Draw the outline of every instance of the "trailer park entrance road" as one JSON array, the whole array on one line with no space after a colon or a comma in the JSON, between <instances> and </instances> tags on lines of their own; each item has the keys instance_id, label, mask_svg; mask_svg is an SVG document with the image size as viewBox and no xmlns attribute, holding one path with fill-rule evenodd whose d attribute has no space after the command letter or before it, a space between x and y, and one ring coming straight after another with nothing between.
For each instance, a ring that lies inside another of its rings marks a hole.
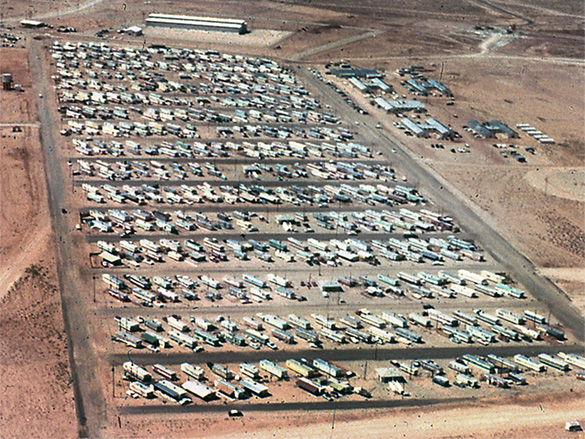
<instances>
[{"instance_id":1,"label":"trailer park entrance road","mask_svg":"<svg viewBox=\"0 0 585 439\"><path fill-rule=\"evenodd\" d=\"M80 435L93 438L102 436L107 422L105 391L107 387L95 377L99 361L121 362L119 357L99 358L92 341L92 319L97 319L91 295L81 280L81 271L76 259L75 238L71 233L71 224L64 209L68 209L67 197L68 183L64 183L64 161L56 148L60 121L52 106L44 103L55 102L48 66L43 64L48 59L41 46L41 42L33 41L31 51L31 66L38 93L44 96L39 113L49 195L50 210L58 248L59 272L65 326L70 345L70 358ZM403 144L375 128L376 121L369 116L359 115L330 88L314 77L305 67L297 66L294 70L303 84L332 107L341 120L351 123L357 120L362 136L382 148L389 160L401 163L411 182L417 185L425 195L455 218L465 232L473 236L514 278L528 289L532 295L547 306L555 317L582 342L584 337L585 319L554 284L536 273L534 265L482 219L475 207L468 204L459 193L440 176L417 160ZM359 358L413 358L413 349L388 351L371 348L352 353ZM458 348L426 348L420 355L440 357L456 354ZM331 408L327 403L282 404L280 408L308 409L312 407ZM207 410L198 406L186 407L172 406L151 409L157 412ZM172 356L150 353L147 357L140 354L140 359L149 362L170 360ZM579 351L583 346L554 346L549 348L540 347L539 351ZM376 401L369 403L365 400L363 408L396 405L396 401ZM335 409L350 409L361 408L361 404L336 402ZM408 405L431 405L433 400L411 400ZM143 408L122 408L119 413L143 413ZM335 351L324 350L319 355L335 357ZM515 353L521 352L521 348L514 348ZM264 410L259 404L256 410Z\"/></svg>"}]
</instances>

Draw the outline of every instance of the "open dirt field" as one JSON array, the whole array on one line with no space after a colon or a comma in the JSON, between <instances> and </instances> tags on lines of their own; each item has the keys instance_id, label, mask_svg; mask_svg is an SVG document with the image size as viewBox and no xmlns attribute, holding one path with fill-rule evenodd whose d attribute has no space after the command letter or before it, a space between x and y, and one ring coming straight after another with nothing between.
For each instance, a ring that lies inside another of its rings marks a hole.
<instances>
[{"instance_id":1,"label":"open dirt field","mask_svg":"<svg viewBox=\"0 0 585 439\"><path fill-rule=\"evenodd\" d=\"M46 192L42 170L43 162L40 146L34 99L28 67L26 50L14 50L4 49L0 54L2 58L1 72L11 72L15 83L20 83L25 91L21 93L0 91L0 99L2 103L2 110L0 116L1 149L0 154L2 165L0 192L2 200L0 231L2 238L1 256L4 261L12 261L12 264L4 264L0 276L0 292L2 296L23 273L26 267L35 262L39 255L38 240L50 234L50 223L46 201Z\"/></svg>"},{"instance_id":2,"label":"open dirt field","mask_svg":"<svg viewBox=\"0 0 585 439\"><path fill-rule=\"evenodd\" d=\"M0 369L0 384L4 390L1 404L0 427L3 437L10 438L30 437L45 438L68 438L76 436L77 428L69 366L67 340L65 336L61 311L61 301L57 284L53 245L46 236L35 244L44 253L42 258L37 259L36 264L26 267L25 273L11 288L0 304L1 312L0 325L1 331L0 354L2 358Z\"/></svg>"},{"instance_id":3,"label":"open dirt field","mask_svg":"<svg viewBox=\"0 0 585 439\"><path fill-rule=\"evenodd\" d=\"M68 358L68 344L64 330L56 268L54 237L51 232L46 189L33 94L27 60L27 50L4 50L0 54L2 72L12 72L15 82L22 84L25 92L0 92L1 111L0 118L0 161L2 165L0 176L0 197L1 201L0 242L0 355L2 359L0 369L0 386L4 389L1 405L0 429L3 437L75 437L77 428Z\"/></svg>"}]
</instances>

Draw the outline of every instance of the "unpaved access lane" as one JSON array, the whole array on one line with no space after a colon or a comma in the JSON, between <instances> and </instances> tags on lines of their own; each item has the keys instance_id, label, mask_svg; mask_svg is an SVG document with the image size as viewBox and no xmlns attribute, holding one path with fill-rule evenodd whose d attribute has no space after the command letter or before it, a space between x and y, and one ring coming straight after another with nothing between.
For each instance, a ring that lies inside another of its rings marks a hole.
<instances>
[{"instance_id":1,"label":"unpaved access lane","mask_svg":"<svg viewBox=\"0 0 585 439\"><path fill-rule=\"evenodd\" d=\"M49 199L49 207L57 248L58 270L63 316L69 344L69 356L80 436L95 438L101 437L106 426L106 406L102 391L102 383L96 378L97 360L93 347L91 328L90 309L91 299L80 281L80 266L76 256L67 218L60 210L67 204L59 153L56 149L57 143L54 135L58 126L57 117L50 103L53 92L49 74L44 71L42 44L34 40L31 44L30 60L33 77L38 92L47 97L39 103L39 117L41 124L41 134Z\"/></svg>"}]
</instances>

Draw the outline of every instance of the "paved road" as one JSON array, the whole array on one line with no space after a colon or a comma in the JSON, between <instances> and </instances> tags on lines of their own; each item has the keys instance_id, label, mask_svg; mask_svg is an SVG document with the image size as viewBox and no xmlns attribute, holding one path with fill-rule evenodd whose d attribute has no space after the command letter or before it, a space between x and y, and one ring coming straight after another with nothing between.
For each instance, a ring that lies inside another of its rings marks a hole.
<instances>
[{"instance_id":1,"label":"paved road","mask_svg":"<svg viewBox=\"0 0 585 439\"><path fill-rule=\"evenodd\" d=\"M142 415L184 413L205 413L222 412L226 413L230 409L235 408L245 412L261 411L265 412L296 411L302 410L306 411L341 410L356 410L407 407L421 407L447 403L452 404L460 404L466 401L472 401L476 398L420 399L416 398L406 399L366 399L359 401L338 400L329 402L315 398L315 402L306 402L302 403L290 402L275 404L268 404L263 402L255 403L211 405L204 405L192 404L185 406L169 405L118 407L119 414L132 415L138 414Z\"/></svg>"},{"instance_id":2,"label":"paved road","mask_svg":"<svg viewBox=\"0 0 585 439\"><path fill-rule=\"evenodd\" d=\"M92 300L79 292L79 266L74 255L72 238L69 232L67 219L60 210L66 203L60 159L58 152L55 148L56 143L54 135L58 120L56 115L51 112L51 105L45 104L54 94L48 73L44 71L43 60L44 55L40 43L34 40L31 44L30 62L33 80L38 92L44 94L46 101L40 101L39 109L40 129L45 165L50 211L54 234L57 238L57 262L61 293L62 309L66 332L68 339L69 355L79 432L80 437L100 437L100 427L105 415L105 402L102 395L101 383L95 379L96 360L90 330L87 323L88 307Z\"/></svg>"},{"instance_id":3,"label":"paved road","mask_svg":"<svg viewBox=\"0 0 585 439\"><path fill-rule=\"evenodd\" d=\"M509 357L518 354L533 356L543 353L555 354L559 352L572 353L583 353L583 348L579 345L527 345L519 346L514 344L504 345L481 346L477 345L463 345L439 348L430 346L418 345L405 348L391 347L374 345L367 348L331 349L316 350L312 349L265 351L244 350L236 352L214 351L208 350L198 353L154 353L131 350L130 354L114 354L109 357L113 365L120 365L130 359L138 364L147 365L158 363L176 366L184 362L200 363L229 363L256 362L260 359L267 359L271 361L283 362L291 358L303 358L310 360L317 358L324 358L331 362L348 361L377 361L423 359L454 359L466 354L485 356L492 354L504 357Z\"/></svg>"},{"instance_id":4,"label":"paved road","mask_svg":"<svg viewBox=\"0 0 585 439\"><path fill-rule=\"evenodd\" d=\"M361 115L352 110L332 89L324 85L305 69L296 69L297 74L310 90L318 90L324 94L330 102L336 102L334 107L343 120L357 120L361 126L363 134L381 145L388 157L393 157L405 167L405 173L409 176L410 182L420 188L423 194L447 211L465 231L476 236L482 247L494 257L516 281L524 285L532 295L545 304L562 325L571 330L580 341L585 340L585 318L572 304L565 294L549 280L537 274L535 266L495 230L482 219L481 214L465 202L462 194L455 196L456 189L442 177L423 163L417 161L413 154L397 140L374 128L375 121L370 117Z\"/></svg>"},{"instance_id":5,"label":"paved road","mask_svg":"<svg viewBox=\"0 0 585 439\"><path fill-rule=\"evenodd\" d=\"M250 263L254 268L247 266L241 266L228 269L223 269L222 265L214 265L210 263L204 264L203 269L214 275L220 274L233 274L255 272L260 273L270 271L275 271L279 273L301 272L312 273L315 277L320 266L324 277L331 278L338 278L340 268L324 264L311 266L307 264L278 266L276 269L270 262L257 261L261 265ZM149 274L169 275L180 274L192 274L202 270L201 264L197 263L192 266L188 264L177 265L166 265L164 263L149 267ZM434 272L438 269L443 269L451 271L455 268L472 270L477 268L477 263L463 264L454 266L442 266L418 265L418 263L411 263L411 265L406 265L402 268L396 267L388 267L393 271L403 271L409 273L417 273L421 271L427 271ZM388 274L387 268L378 266L354 265L344 264L346 275L350 275L355 278L362 274L366 274L375 277L381 272ZM130 274L136 274L136 269L120 266L107 270L114 275ZM481 265L481 267L490 270L498 269L498 264ZM101 268L94 268L91 272L98 274L106 272ZM514 300L516 299L498 299L498 304L503 300ZM524 301L517 302L526 305ZM200 267L195 269L192 267Z\"/></svg>"},{"instance_id":6,"label":"paved road","mask_svg":"<svg viewBox=\"0 0 585 439\"><path fill-rule=\"evenodd\" d=\"M210 317L214 318L221 314L233 320L251 316L259 312L270 314L274 312L274 306L270 301L259 304L254 303L243 306L238 303L222 303L220 308L205 305L199 306L202 302L184 302L168 305L164 308L151 308L146 313L144 308L136 306L113 307L103 308L98 311L100 315L113 320L114 316L130 317L134 318L139 315L148 314L149 317L158 318L176 313ZM377 311L390 310L404 314L422 311L422 302L406 297L402 298L398 301L390 300L383 301L373 298L367 298L349 290L342 294L354 293L350 303L338 303L336 294L328 300L319 298L318 302L310 301L306 302L290 301L286 302L286 315L293 313L306 317L313 313L330 314L335 318L345 313L350 315L362 307L371 307L375 306ZM472 314L473 309L482 309L495 306L493 299L478 298L469 303L454 301L441 301L437 307L440 311L447 312L459 310ZM527 303L513 299L500 298L497 302L498 306L510 310L538 309L534 302ZM362 296L366 300L361 300Z\"/></svg>"}]
</instances>

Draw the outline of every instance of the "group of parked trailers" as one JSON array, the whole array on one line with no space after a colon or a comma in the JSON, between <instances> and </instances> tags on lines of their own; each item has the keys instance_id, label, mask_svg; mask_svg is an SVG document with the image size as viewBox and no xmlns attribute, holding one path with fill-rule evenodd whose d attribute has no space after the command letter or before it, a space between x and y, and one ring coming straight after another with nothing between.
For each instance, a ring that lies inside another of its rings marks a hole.
<instances>
[{"instance_id":1,"label":"group of parked trailers","mask_svg":"<svg viewBox=\"0 0 585 439\"><path fill-rule=\"evenodd\" d=\"M129 361L123 364L124 375L132 382L129 390L148 399L156 395L184 404L191 402L185 391L207 401L215 398L217 393L233 399L241 399L254 395L260 397L269 396L268 388L260 383L262 371L281 380L288 377L287 369L300 377L295 382L296 386L316 396L324 394L337 396L341 394L353 392L353 388L346 382L339 380L349 378L353 373L330 362L317 358L310 362L304 359L290 359L286 361L285 368L269 360L260 360L259 367L245 362L240 365L240 372L243 376L238 383L234 381L235 375L229 368L219 364L208 364L212 373L220 378L213 381L215 389L210 388L201 383L205 373L201 367L185 363L181 365L181 371L196 381L188 381L180 387L172 383L178 379L176 371L160 364L153 365L153 373L163 378L156 381L148 370ZM585 359L577 355L560 353L557 357L544 353L533 359L519 354L510 359L491 354L485 357L468 354L449 363L448 367L457 373L453 384L463 387L479 387L479 380L472 375L472 369L478 369L482 375L480 379L494 386L503 387L526 384L526 379L518 373L524 370L531 372L542 372L548 367L564 372L569 370L569 364L577 367L585 365ZM417 360L410 362L395 362L400 370L410 375L419 375L419 370L425 370L432 375L433 382L447 388L450 384L443 368L432 360ZM326 378L318 378L321 374Z\"/></svg>"},{"instance_id":2,"label":"group of parked trailers","mask_svg":"<svg viewBox=\"0 0 585 439\"><path fill-rule=\"evenodd\" d=\"M175 145L167 141L144 148L146 154L167 156L165 160L149 160L127 159L115 161L85 158L77 160L79 174L85 177L97 177L110 180L129 180L153 178L163 180L182 180L206 176L223 180L227 178L220 167L207 161L168 162L168 158L176 158L191 151L191 146L179 140ZM369 179L387 181L396 181L396 176L393 168L377 164L370 165L362 162L346 162L328 163L315 162L304 165L296 162L290 166L283 164L265 165L255 164L242 167L244 176L258 179L262 175L271 174L278 178L306 178L310 175L326 180L360 180ZM420 223L421 228L428 229L453 230L452 222L443 220L434 215L428 216L424 210L419 213L401 215ZM86 141L73 139L77 151L85 152L85 156L95 148ZM127 148L140 153L140 144L129 140L126 144ZM109 151L115 148L123 151L125 144L111 141ZM305 145L298 142L291 141L288 146L306 149ZM287 145L273 143L269 145L271 150L283 148ZM98 147L105 148L109 146L98 141ZM255 146L264 146L260 142ZM242 145L249 145L247 141Z\"/></svg>"},{"instance_id":3,"label":"group of parked trailers","mask_svg":"<svg viewBox=\"0 0 585 439\"><path fill-rule=\"evenodd\" d=\"M159 320L145 319L117 318L118 332L112 338L136 348L146 347L155 350L171 346L171 342L195 351L201 349L200 344L218 347L227 342L240 346L249 346L258 349L264 346L277 350L272 338L286 344L292 344L300 340L307 342L310 346L317 347L325 340L341 343L345 343L349 341L369 343L375 342L384 343L393 343L400 341L407 344L422 342L422 337L411 330L399 327L393 332L383 329L388 321L376 316L358 312L361 319L354 319L349 316L342 317L339 321L352 323L352 320L360 324L342 324L318 314L312 316L319 331L315 331L308 320L292 314L287 320L274 315L260 314L256 317L244 317L243 322L248 328L241 331L235 323L220 316L220 324L211 322L203 318L192 316L189 321L197 326L193 329L188 323L175 314L163 318L169 328L166 337L160 334L165 328ZM361 330L361 321L368 325L365 330ZM271 329L265 332L265 325ZM142 324L148 328L143 331Z\"/></svg>"},{"instance_id":4,"label":"group of parked trailers","mask_svg":"<svg viewBox=\"0 0 585 439\"><path fill-rule=\"evenodd\" d=\"M473 258L478 256L474 245L462 240L456 238L450 239L448 245L454 246ZM397 187L395 195L400 196L409 201L419 202L423 200L412 189ZM171 114L171 116L176 116L181 117L178 110L176 115L168 111L160 111L149 109L150 111L146 111L142 114L155 121L156 120L162 119L164 114ZM465 273L464 274L460 273L462 278L476 284L476 288L480 288L480 286L484 286L486 279ZM383 322L380 322L373 317L366 314L365 316L361 316L362 320L371 325L375 329L381 330L384 326ZM424 223L421 222L421 216L417 214L416 215L401 211L402 217L395 219L402 221L407 220L420 221L419 226L423 227ZM439 218L433 218L429 216L425 219L429 222L427 223L437 226L445 227L445 224L449 225L449 223ZM112 278L108 277L106 282L114 288L112 291L119 291L123 289L123 284L114 280L115 277ZM399 336L409 339L418 339L412 332L402 327L397 328L403 331ZM352 334L347 334L357 338L361 338L366 340L369 339L367 335L363 333L356 328L348 328L353 330ZM538 319L541 316L524 313L527 319L540 323L545 323L544 319ZM218 283L212 279L206 278L201 281L211 288L218 288ZM438 322L440 317L442 324L449 323L447 315L435 314L433 316ZM91 95L92 98L96 98L98 102L109 98L115 101L116 97L107 95L100 98L99 94L97 95ZM356 196L361 195L352 187L343 187L343 189L352 195ZM424 280L433 284L437 284L438 280L430 276L423 276ZM486 277L487 279L496 282L499 284L504 284L504 279ZM153 102L161 101L162 97L152 96L152 95L147 98ZM117 110L119 114L115 115L122 118L127 118L127 113L121 110ZM437 247L441 248L443 255L448 256L445 252L452 251L447 247L443 247L439 245ZM331 331L335 328L327 323L327 319L325 319L326 326L323 328ZM122 195L111 192L107 192L120 197L117 199L123 199ZM420 246L420 244L413 241L410 245L416 246ZM102 173L107 173L107 165L102 171ZM339 197L344 196L339 192L334 194ZM514 316L507 315L508 319L509 322ZM452 318L449 326L455 326ZM296 328L299 330L303 330L308 332L307 328ZM146 251L156 252L156 250L149 249ZM521 321L516 321L515 324L521 324ZM263 289L262 282L258 282L262 285L258 286ZM162 286L160 287L164 290L169 289ZM97 199L97 193L93 192L94 195ZM280 329L276 328L275 331L283 331ZM55 49L56 52L61 52L61 50ZM104 108L101 112L107 113ZM126 222L124 218L119 221ZM384 221L383 217L377 219ZM178 89L180 92L181 88L180 87L174 90ZM164 130L159 129L160 133ZM158 66L160 67L164 69L162 65ZM72 111L69 107L68 111ZM378 192L377 188L374 192ZM169 297L173 297L169 293ZM143 100L144 103L147 100ZM429 253L430 256L433 253ZM501 317L504 318L503 314ZM153 125L154 128L157 128Z\"/></svg>"},{"instance_id":5,"label":"group of parked trailers","mask_svg":"<svg viewBox=\"0 0 585 439\"><path fill-rule=\"evenodd\" d=\"M400 192L399 186L392 187L384 185L350 184L343 183L339 185L329 184L322 186L309 185L301 187L295 186L276 186L268 188L257 185L212 185L205 183L196 185L178 184L171 182L161 190L155 185L126 184L119 186L97 187L87 183L82 185L82 189L93 198L87 200L101 203L94 199L101 197L103 203L106 196L112 203L144 205L150 202L183 205L190 205L204 203L254 204L270 204L315 205L326 207L331 203L355 203L378 206L412 203L426 203L419 195L403 198L401 194L412 192ZM411 231L416 229L435 230L435 225L421 221L408 222L396 217L396 214L390 214L388 220L376 220L377 225L383 228L387 225ZM476 252L459 250L471 256ZM163 170L158 170L159 175L169 175ZM356 220L367 225L368 221Z\"/></svg>"},{"instance_id":6,"label":"group of parked trailers","mask_svg":"<svg viewBox=\"0 0 585 439\"><path fill-rule=\"evenodd\" d=\"M570 367L565 355L561 353L557 356L552 355L545 353L541 353L537 357L533 358L520 354L515 355L512 359L507 359L491 354L486 357L480 357L475 355L467 354L462 357L459 363L449 366L462 371L465 366L476 368L485 373L489 374L493 374L497 372L507 372L512 374L516 374L523 370L531 372L543 372L548 367L564 372L570 371Z\"/></svg>"},{"instance_id":7,"label":"group of parked trailers","mask_svg":"<svg viewBox=\"0 0 585 439\"><path fill-rule=\"evenodd\" d=\"M187 261L192 263L228 261L230 252L238 259L249 260L251 255L266 261L273 261L269 248L274 250L276 256L291 261L298 260L310 263L319 263L335 265L344 260L355 262L361 260L373 264L377 263L379 255L385 255L383 251L378 251L379 241L372 241L371 245L362 241L350 238L342 242L333 238L329 243L310 238L305 243L294 239L281 242L274 240L273 245L252 240L247 241L228 240L227 245L216 243L210 238L205 238L202 244L190 239L182 241L167 239L160 239L159 244L143 237L139 242L123 240L117 245L111 242L97 241L96 245L101 250L100 257L110 265L120 265L125 260L134 265L144 261L163 262L166 256L176 262ZM456 295L475 297L480 294L496 297L503 295L491 287L478 286L474 288L452 283L447 284L453 277L447 273L437 275L421 272L417 275L399 272L396 279L381 274L376 278L384 285L377 295L381 295L384 291L398 295L404 295L404 289L398 287L399 281L403 281L416 298L439 296L452 297ZM161 214L156 210L151 218L156 218L157 223L170 225L171 229L175 226L163 218L170 218L170 214ZM365 287L377 287L377 281L367 281ZM341 281L344 285L353 284L351 280L346 280L344 276ZM89 215L98 216L99 211L92 210ZM511 297L524 297L524 292L517 290L520 294ZM143 211L133 210L133 214L138 216ZM367 247L370 251L360 250L360 247ZM422 287L423 283L428 284L430 288ZM337 247L335 252L329 245ZM145 222L139 217L136 221ZM311 251L300 250L301 247Z\"/></svg>"},{"instance_id":8,"label":"group of parked trailers","mask_svg":"<svg viewBox=\"0 0 585 439\"><path fill-rule=\"evenodd\" d=\"M368 147L348 141L353 138L353 134L342 127L331 128L323 126L312 126L308 132L303 128L297 126L237 125L216 127L219 137L225 136L234 137L237 132L242 136L242 140L223 141L215 138L213 142L198 140L185 141L184 139L200 138L197 126L190 123L182 124L149 121L145 123L134 121L104 122L68 120L66 129L61 132L66 135L77 134L113 135L116 139L107 142L99 139L89 140L74 138L72 142L76 152L84 157L101 156L121 157L129 154L136 158L145 156L158 156L172 158L217 158L240 157L245 159L282 158L322 158L326 156L348 159L371 158L372 154ZM392 173L383 170L378 178L384 181L393 180ZM205 118L217 118L217 113L209 112L201 115ZM133 140L122 141L121 137L142 138L140 143ZM340 178L355 178L347 173L338 173ZM250 170L250 176L259 171L258 167L252 166ZM263 136L281 140L257 139L250 138ZM150 140L148 136L165 139L158 144L154 138ZM327 174L317 173L316 177L326 178ZM290 177L285 173L275 173L282 177ZM170 136L178 137L182 140L171 140ZM294 135L298 140L287 140ZM304 176L305 171L297 176ZM226 114L226 119L232 117ZM308 142L307 137L313 138Z\"/></svg>"},{"instance_id":9,"label":"group of parked trailers","mask_svg":"<svg viewBox=\"0 0 585 439\"><path fill-rule=\"evenodd\" d=\"M560 339L564 339L564 332L551 326L542 324L536 329L531 329L522 325L524 318L505 309L498 309L496 316L479 309L470 314L457 310L450 315L431 308L422 314L412 313L408 317L414 324L429 328L433 322L455 341L468 343L475 339L482 343L492 343L498 338L509 340L519 340L523 337L538 340L544 334ZM339 320L347 327L346 332L342 334L335 331L339 326L336 322L321 315L313 315L318 325L328 329L320 334L325 338L344 344L348 338L368 343L373 341L388 342L410 340L410 342L419 342L421 338L409 330L395 338L394 334L381 331L387 323L406 329L407 319L385 311L380 317L361 312L359 319L345 315ZM156 276L151 279L135 275L125 275L125 280L138 287L132 289L133 295L142 300L152 301L157 300L179 300L178 295L172 291L175 287L182 288L183 296L187 292L195 296L194 287L200 283L182 275L175 280ZM240 299L254 296L258 300L266 299L269 293L264 292L269 282L277 284L276 289L289 290L279 285L290 285L290 280L269 272L266 280L244 273L241 280L231 276L224 276L223 280L230 290L238 290ZM275 316L261 314L259 319L279 330L273 334L277 339L290 343L294 342L293 333L280 333L290 328L288 322ZM124 292L128 289L125 281L113 275L105 273L102 279L110 286L112 291L127 296ZM221 289L223 284L209 276L203 275L198 278L204 287L216 290ZM309 321L293 315L290 325L306 330L311 327ZM359 331L362 322L377 329L376 333ZM530 316L538 321L542 321L542 317L532 311L526 310L524 315ZM512 328L504 326L498 315L508 323L514 323ZM364 277L363 282L376 284L374 280ZM480 322L488 325L488 329L479 328ZM458 329L458 325L466 325L466 329ZM248 290L244 284L250 284ZM154 287L154 293L148 292ZM311 341L316 338L310 335ZM306 333L302 336L309 337ZM417 277L412 280L421 279Z\"/></svg>"},{"instance_id":10,"label":"group of parked trailers","mask_svg":"<svg viewBox=\"0 0 585 439\"><path fill-rule=\"evenodd\" d=\"M422 337L407 326L409 321L423 327L430 327L432 322L454 341L468 343L476 340L484 344L494 343L498 337L504 337L508 340L518 340L523 336L538 340L543 333L558 337L564 337L564 332L546 325L540 325L537 331L515 324L512 329L502 325L497 317L477 309L469 315L457 309L450 315L430 308L422 314L412 313L406 318L385 310L379 317L366 310L357 311L357 317L342 315L337 321L318 314L313 315L317 327L321 327L320 332L314 332L310 321L296 315L290 315L288 321L274 315L258 314L259 321L249 317L244 318L244 323L251 327L238 341L236 337L237 325L225 319L221 324L226 330L218 337L205 331L217 329L212 323L200 318L192 318L193 322L203 330L195 329L192 336L184 333L190 330L186 323L172 316L167 317L167 321L174 331L169 334L169 339L194 350L198 341L214 346L220 346L222 339L241 345L246 344L246 338L253 344L277 348L270 340L269 336L261 332L264 328L261 322L273 327L271 334L275 339L288 344L295 343L295 336L314 345L321 344L320 337L338 343L345 343L349 340L368 343L376 342L391 343L398 341L406 343L418 343L422 341ZM136 347L141 346L144 340L156 346L160 340L153 340L151 335L141 338L128 334L139 329L138 322L131 319L119 319L118 324L120 330L116 336L119 340ZM149 283L148 279L130 275L127 277L134 283L147 287ZM105 279L123 289L120 279L112 275L106 275ZM500 309L497 314L509 317L510 313ZM394 333L383 329L388 325L394 326ZM488 330L478 326L480 322L490 325ZM248 280L252 279L259 283L264 282L257 278L246 276ZM361 329L364 323L368 325L365 331ZM458 329L458 325L465 325L465 329ZM161 283L165 280L161 278L156 282ZM514 322L519 320L510 318Z\"/></svg>"},{"instance_id":11,"label":"group of parked trailers","mask_svg":"<svg viewBox=\"0 0 585 439\"><path fill-rule=\"evenodd\" d=\"M246 398L252 395L259 397L269 396L268 387L256 381L260 378L255 367L249 364L240 365L241 372L247 376L239 381L239 386L232 382L234 375L230 370L218 364L209 365L211 372L221 378L214 381L215 390L202 383L206 379L204 370L200 367L185 363L181 364L181 371L189 378L194 378L183 383L180 387L173 382L178 380L176 371L156 363L153 367L153 372L164 378L155 382L151 374L145 369L131 362L126 362L123 366L125 376L131 380L135 380L130 385L131 391L145 398L150 398L156 395L170 399L182 404L193 402L187 395L187 392L205 401L216 399L218 393L236 399Z\"/></svg>"},{"instance_id":12,"label":"group of parked trailers","mask_svg":"<svg viewBox=\"0 0 585 439\"><path fill-rule=\"evenodd\" d=\"M475 298L480 295L484 295L496 298L502 296L506 296L521 299L527 297L524 291L503 283L497 283L492 287L486 276L487 273L498 276L498 279L504 277L483 269L480 273L470 272L467 270L459 270L457 275L444 271L438 271L438 275L432 275L422 272L415 275L403 272L399 272L397 276L399 280L404 281L408 289L412 291L414 296L423 297L432 297L436 295L447 297L452 297L455 295L459 295L470 298ZM423 288L422 284L427 284L429 288ZM508 315L509 320L514 317ZM494 283L494 277L490 280ZM471 281L473 278L475 282Z\"/></svg>"}]
</instances>

